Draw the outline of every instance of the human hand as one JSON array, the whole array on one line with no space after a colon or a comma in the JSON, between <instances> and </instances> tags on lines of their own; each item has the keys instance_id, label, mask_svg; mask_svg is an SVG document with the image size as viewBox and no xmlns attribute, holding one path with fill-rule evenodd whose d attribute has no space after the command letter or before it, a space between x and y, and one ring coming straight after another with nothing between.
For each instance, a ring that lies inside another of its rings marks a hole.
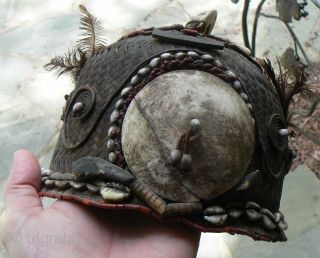
<instances>
[{"instance_id":1,"label":"human hand","mask_svg":"<svg viewBox=\"0 0 320 258\"><path fill-rule=\"evenodd\" d=\"M58 200L48 209L44 209L38 194L41 183L40 165L32 152L21 150L15 153L14 163L4 191L6 208L6 217L2 227L1 238L10 256L14 258L25 257L133 257L196 257L200 236L200 232L178 223L162 223L150 216L132 211L123 211L103 210L92 207L88 207L76 202Z\"/></svg>"}]
</instances>

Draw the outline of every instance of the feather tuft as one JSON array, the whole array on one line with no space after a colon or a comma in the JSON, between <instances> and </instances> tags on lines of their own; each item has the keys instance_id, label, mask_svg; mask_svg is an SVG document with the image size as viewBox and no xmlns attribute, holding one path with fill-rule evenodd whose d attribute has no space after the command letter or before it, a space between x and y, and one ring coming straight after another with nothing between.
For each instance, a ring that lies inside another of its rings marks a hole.
<instances>
[{"instance_id":1,"label":"feather tuft","mask_svg":"<svg viewBox=\"0 0 320 258\"><path fill-rule=\"evenodd\" d=\"M312 101L316 101L320 102L320 95L312 91L311 87L307 84L307 80L305 72L305 67L298 63L293 64L292 67L287 70L283 70L280 63L279 59L277 59L277 64L279 72L279 76L276 76L269 59L263 60L259 59L258 62L263 68L265 76L272 85L277 93L280 100L284 116L287 118L289 111L289 106L293 100L293 96L300 94L300 96L308 100Z\"/></svg>"},{"instance_id":2,"label":"feather tuft","mask_svg":"<svg viewBox=\"0 0 320 258\"><path fill-rule=\"evenodd\" d=\"M51 71L56 70L55 75L56 76L58 77L66 73L70 74L73 82L75 83L77 81L79 74L87 60L85 53L79 48L81 47L76 47L70 51L70 50L64 55L66 56L57 56L51 59L50 63L46 64L43 68L47 71Z\"/></svg>"},{"instance_id":3,"label":"feather tuft","mask_svg":"<svg viewBox=\"0 0 320 258\"><path fill-rule=\"evenodd\" d=\"M63 56L57 56L51 59L50 63L46 64L43 68L47 71L56 71L55 75L58 77L62 75L67 73L71 76L73 83L76 83L78 79L80 73L85 64L90 57L104 47L106 44L105 40L101 39L100 36L103 35L102 30L103 30L100 21L97 21L97 18L88 12L86 8L82 5L79 5L80 10L84 15L80 17L80 21L81 25L80 30L85 31L81 34L85 38L80 39L76 47L69 51Z\"/></svg>"},{"instance_id":4,"label":"feather tuft","mask_svg":"<svg viewBox=\"0 0 320 258\"><path fill-rule=\"evenodd\" d=\"M82 5L79 5L80 10L84 15L80 18L80 22L82 26L82 27L79 28L84 31L81 35L85 37L78 41L79 44L84 52L86 53L87 57L89 57L96 53L102 48L106 45L106 44L105 40L100 38L103 34L103 29L101 25L101 22L97 20L97 18L88 12L86 8Z\"/></svg>"}]
</instances>

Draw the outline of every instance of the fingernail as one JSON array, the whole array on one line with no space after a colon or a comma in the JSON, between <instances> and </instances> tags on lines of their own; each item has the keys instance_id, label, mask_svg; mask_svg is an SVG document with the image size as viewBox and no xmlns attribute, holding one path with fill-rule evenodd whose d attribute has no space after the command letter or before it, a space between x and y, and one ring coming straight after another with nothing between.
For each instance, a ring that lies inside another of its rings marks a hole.
<instances>
[{"instance_id":1,"label":"fingernail","mask_svg":"<svg viewBox=\"0 0 320 258\"><path fill-rule=\"evenodd\" d=\"M18 155L17 155L19 151L20 150L14 152L14 163L16 159Z\"/></svg>"},{"instance_id":2,"label":"fingernail","mask_svg":"<svg viewBox=\"0 0 320 258\"><path fill-rule=\"evenodd\" d=\"M16 160L17 154L16 156L17 152L18 151L14 152L14 156L12 165L11 169L11 173L16 162Z\"/></svg>"}]
</instances>

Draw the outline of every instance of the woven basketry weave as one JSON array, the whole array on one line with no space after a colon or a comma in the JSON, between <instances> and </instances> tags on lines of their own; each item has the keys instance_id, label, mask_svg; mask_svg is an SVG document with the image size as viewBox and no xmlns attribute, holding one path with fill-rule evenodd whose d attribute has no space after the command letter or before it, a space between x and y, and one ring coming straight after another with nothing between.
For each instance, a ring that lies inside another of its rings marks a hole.
<instances>
[{"instance_id":1,"label":"woven basketry weave","mask_svg":"<svg viewBox=\"0 0 320 258\"><path fill-rule=\"evenodd\" d=\"M105 146L110 137L109 129L112 125L110 118L123 89L129 87L131 78L140 69L146 66L153 58L158 57L164 53L173 53L193 51L201 55L208 55L222 64L223 69L232 71L237 79L241 84L242 91L246 94L252 107L252 116L255 122L255 139L253 155L245 176L255 171L260 171L261 184L258 189L237 194L235 187L211 200L201 202L204 207L217 204L226 204L235 202L244 203L250 201L258 204L272 213L278 212L284 176L287 172L290 161L285 159L289 149L284 141L284 148L277 148L269 132L270 120L275 114L282 119L283 114L279 98L273 87L265 78L261 67L250 57L238 49L235 45L225 42L223 50L193 47L180 44L173 44L155 39L148 33L126 38L102 49L91 57L86 63L80 74L75 88L70 95L64 118L64 123L53 156L50 169L61 173L73 173L73 163L84 157L95 157L108 160L111 151ZM230 232L249 235L255 239L270 241L286 241L282 229L266 230L255 222L244 220L232 220L224 227L211 227L201 218L196 216L186 217L181 216L178 220L204 231L221 232ZM133 209L140 210L147 206L138 196L134 196L125 204L109 204L103 201L101 197L94 194L89 191L78 191L74 189L63 190L44 186L41 190L43 196L57 197L64 199L77 199L85 203L103 208L112 208ZM80 119L72 118L74 100L83 94L87 102L94 103ZM191 65L184 68L175 68L171 70L205 70L197 65ZM212 42L222 42L211 38Z\"/></svg>"}]
</instances>

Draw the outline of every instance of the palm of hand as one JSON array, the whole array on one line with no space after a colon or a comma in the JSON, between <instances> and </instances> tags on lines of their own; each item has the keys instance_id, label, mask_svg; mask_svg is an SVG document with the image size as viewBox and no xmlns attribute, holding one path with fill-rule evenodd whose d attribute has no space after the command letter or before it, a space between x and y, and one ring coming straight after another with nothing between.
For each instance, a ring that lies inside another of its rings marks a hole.
<instances>
[{"instance_id":1,"label":"palm of hand","mask_svg":"<svg viewBox=\"0 0 320 258\"><path fill-rule=\"evenodd\" d=\"M196 257L200 233L181 224L162 223L152 217L132 211L121 211L103 210L85 206L78 203L66 201L57 201L48 209L44 210L36 191L40 185L40 172L34 173L40 168L31 152L21 151L15 159L15 163L5 189L5 198L7 209L6 217L1 234L4 243L11 257ZM28 167L25 163L29 162Z\"/></svg>"}]
</instances>

